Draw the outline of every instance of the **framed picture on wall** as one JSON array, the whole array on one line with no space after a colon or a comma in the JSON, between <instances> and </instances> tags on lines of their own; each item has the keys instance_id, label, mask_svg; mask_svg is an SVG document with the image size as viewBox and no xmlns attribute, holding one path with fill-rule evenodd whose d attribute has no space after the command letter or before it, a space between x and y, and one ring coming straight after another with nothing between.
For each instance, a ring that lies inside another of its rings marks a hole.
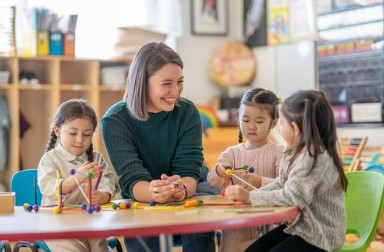
<instances>
[{"instance_id":1,"label":"framed picture on wall","mask_svg":"<svg viewBox=\"0 0 384 252\"><path fill-rule=\"evenodd\" d=\"M228 32L228 0L191 0L191 26L192 34L196 35L209 36L225 36Z\"/></svg>"}]
</instances>

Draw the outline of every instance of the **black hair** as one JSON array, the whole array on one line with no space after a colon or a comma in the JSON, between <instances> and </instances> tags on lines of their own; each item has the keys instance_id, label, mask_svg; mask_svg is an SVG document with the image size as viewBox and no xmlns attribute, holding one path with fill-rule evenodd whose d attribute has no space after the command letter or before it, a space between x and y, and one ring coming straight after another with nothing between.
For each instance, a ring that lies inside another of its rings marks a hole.
<instances>
[{"instance_id":1,"label":"black hair","mask_svg":"<svg viewBox=\"0 0 384 252\"><path fill-rule=\"evenodd\" d=\"M83 99L71 99L61 104L57 110L53 121L51 125L50 132L50 137L48 143L46 147L46 152L54 148L57 142L57 137L54 130L55 127L60 127L64 124L75 119L82 118L89 118L93 125L95 132L97 125L97 117L95 112L91 105L87 101ZM93 155L93 143L89 147L86 152L88 157L88 161L92 162L94 158Z\"/></svg>"},{"instance_id":2,"label":"black hair","mask_svg":"<svg viewBox=\"0 0 384 252\"><path fill-rule=\"evenodd\" d=\"M314 162L312 168L315 166L318 156L326 149L332 157L335 165L340 176L340 181L345 191L349 183L344 173L342 161L338 149L338 140L336 132L336 124L331 106L324 92L317 90L300 90L287 98L282 105L281 112L289 123L295 122L298 126L302 133L301 141L298 146L294 151L294 155L297 155L305 146L310 156L314 158Z\"/></svg>"},{"instance_id":3,"label":"black hair","mask_svg":"<svg viewBox=\"0 0 384 252\"><path fill-rule=\"evenodd\" d=\"M244 105L249 106L259 106L268 111L273 121L274 120L279 118L278 110L279 98L271 91L270 90L266 90L262 88L254 88L249 90L244 93L240 102L239 111L238 110L239 114L240 115ZM243 143L243 136L239 127L239 143Z\"/></svg>"}]
</instances>

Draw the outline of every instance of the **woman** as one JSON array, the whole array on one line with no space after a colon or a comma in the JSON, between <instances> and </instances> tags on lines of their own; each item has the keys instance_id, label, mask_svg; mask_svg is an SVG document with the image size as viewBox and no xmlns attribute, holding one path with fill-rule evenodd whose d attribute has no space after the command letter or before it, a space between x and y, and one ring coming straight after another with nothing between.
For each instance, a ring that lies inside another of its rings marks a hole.
<instances>
[{"instance_id":1,"label":"woman","mask_svg":"<svg viewBox=\"0 0 384 252\"><path fill-rule=\"evenodd\" d=\"M123 100L115 104L110 108L102 119L101 126L104 142L111 162L119 178L122 196L143 202L154 201L158 203L164 203L184 200L192 196L195 192L216 194L218 192L207 186L205 179L207 174L207 169L203 164L202 141L202 130L200 118L198 111L192 102L181 97L184 79L183 72L183 63L179 55L173 50L163 43L157 42L151 42L144 45L135 55L129 69L126 92ZM182 235L183 251L214 251L213 232L198 234ZM137 239L125 238L125 243L128 251L145 251L142 245ZM159 241L157 237L143 239L152 251L159 251Z\"/></svg>"}]
</instances>

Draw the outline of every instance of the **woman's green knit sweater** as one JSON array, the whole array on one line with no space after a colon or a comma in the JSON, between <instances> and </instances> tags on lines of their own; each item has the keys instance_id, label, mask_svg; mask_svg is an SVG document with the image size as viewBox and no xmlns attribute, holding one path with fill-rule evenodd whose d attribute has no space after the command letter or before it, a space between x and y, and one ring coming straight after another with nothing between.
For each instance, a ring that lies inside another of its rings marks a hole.
<instances>
[{"instance_id":1,"label":"woman's green knit sweater","mask_svg":"<svg viewBox=\"0 0 384 252\"><path fill-rule=\"evenodd\" d=\"M193 103L185 98L181 98L178 105L170 112L150 113L148 121L141 121L133 118L128 109L125 101L121 101L113 105L106 113L101 121L101 127L103 139L106 148L113 168L118 176L123 197L133 198L133 188L136 183L140 181L149 181L160 178L161 174L185 176L195 178L197 182L201 178L205 178L207 174L207 169L203 164L202 141L202 128L199 113Z\"/></svg>"}]
</instances>

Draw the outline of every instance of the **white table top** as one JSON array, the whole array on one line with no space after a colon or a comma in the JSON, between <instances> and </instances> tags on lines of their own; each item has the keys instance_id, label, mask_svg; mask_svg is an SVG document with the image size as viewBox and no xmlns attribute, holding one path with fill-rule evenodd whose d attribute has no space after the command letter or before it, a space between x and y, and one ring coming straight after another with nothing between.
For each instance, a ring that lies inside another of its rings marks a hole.
<instances>
[{"instance_id":1,"label":"white table top","mask_svg":"<svg viewBox=\"0 0 384 252\"><path fill-rule=\"evenodd\" d=\"M89 214L86 210L76 209L65 210L60 214L55 214L52 209L43 208L36 212L29 212L20 207L15 207L15 212L10 214L0 214L0 236L2 240L16 241L23 240L78 238L93 238L115 236L135 237L140 236L155 236L161 234L192 233L212 231L216 229L229 229L261 225L289 220L295 217L299 210L295 207L284 207L254 208L248 205L222 205L227 204L221 195L216 196L197 197L203 199L205 204L211 204L211 206L196 207L181 209L177 207L166 209L153 207L149 209L129 209L119 210L107 209Z\"/></svg>"}]
</instances>

